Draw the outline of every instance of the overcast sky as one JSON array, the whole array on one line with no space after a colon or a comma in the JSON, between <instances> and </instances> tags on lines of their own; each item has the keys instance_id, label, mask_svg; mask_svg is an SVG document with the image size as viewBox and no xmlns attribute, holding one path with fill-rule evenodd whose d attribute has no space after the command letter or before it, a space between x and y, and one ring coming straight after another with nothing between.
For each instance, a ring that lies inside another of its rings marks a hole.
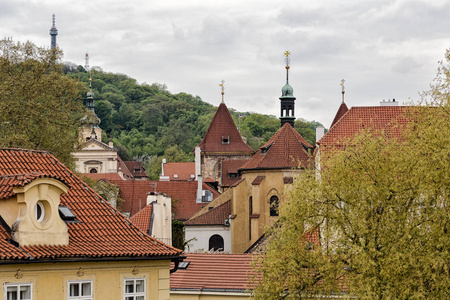
<instances>
[{"instance_id":1,"label":"overcast sky","mask_svg":"<svg viewBox=\"0 0 450 300\"><path fill-rule=\"evenodd\" d=\"M59 32L57 43L64 52L64 60L83 65L85 52L89 52L91 66L98 66L107 72L123 73L137 79L139 83L165 83L171 93L184 92L199 96L205 101L217 106L221 100L219 82L225 79L225 102L229 108L279 116L279 98L285 81L284 52L288 49L291 53L290 83L297 99L295 117L319 121L328 128L341 102L341 78L346 80L346 102L348 106L378 105L381 100L394 98L401 103L419 99L418 93L427 89L436 74L437 62L443 59L445 50L450 47L450 1L440 0L327 0L292 0L288 1L220 0L162 1L146 0L80 0L74 1L52 0L0 0L0 37L11 37L16 41L32 41L39 46L50 47L49 30L51 26L52 14L56 13L56 25Z\"/></svg>"}]
</instances>

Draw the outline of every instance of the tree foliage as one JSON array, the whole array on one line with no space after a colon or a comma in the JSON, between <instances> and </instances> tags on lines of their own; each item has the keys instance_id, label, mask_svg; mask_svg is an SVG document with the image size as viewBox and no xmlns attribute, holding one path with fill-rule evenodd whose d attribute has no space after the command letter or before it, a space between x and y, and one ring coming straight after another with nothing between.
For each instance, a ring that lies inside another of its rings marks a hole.
<instances>
[{"instance_id":1,"label":"tree foliage","mask_svg":"<svg viewBox=\"0 0 450 300\"><path fill-rule=\"evenodd\" d=\"M449 65L441 64L435 83L430 91L424 94L436 105L411 107L409 118L412 120L404 130L402 138L397 139L388 132L369 129L348 141L346 149L335 153L332 157L324 161L319 181L315 170L307 170L297 178L290 194L289 201L280 207L279 227L273 228L268 250L259 266L263 274L260 284L255 290L255 299L306 298L319 295L334 295L343 293L347 296L356 296L362 299L446 299L450 298L450 174L450 89ZM320 231L321 243L311 244L304 233L316 229Z\"/></svg>"},{"instance_id":2,"label":"tree foliage","mask_svg":"<svg viewBox=\"0 0 450 300\"><path fill-rule=\"evenodd\" d=\"M16 43L9 39L0 40L0 145L4 147L14 147L46 150L52 152L64 163L70 164L70 153L77 141L80 124L80 119L83 115L84 109L79 99L84 87L81 83L64 75L61 66L58 62L63 53L59 50L51 50L37 47L32 42Z\"/></svg>"}]
</instances>

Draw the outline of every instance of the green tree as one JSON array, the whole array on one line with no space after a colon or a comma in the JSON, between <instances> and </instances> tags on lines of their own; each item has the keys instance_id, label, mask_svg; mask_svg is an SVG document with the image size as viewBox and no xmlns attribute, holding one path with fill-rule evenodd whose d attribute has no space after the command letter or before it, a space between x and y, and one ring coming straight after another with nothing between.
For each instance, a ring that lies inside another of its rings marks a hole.
<instances>
[{"instance_id":1,"label":"green tree","mask_svg":"<svg viewBox=\"0 0 450 300\"><path fill-rule=\"evenodd\" d=\"M432 89L425 93L423 106L411 107L406 116L410 121L403 131L401 140L391 136L389 132L367 129L347 142L346 149L334 153L330 158L322 160L323 167L319 177L315 170L308 170L298 176L293 187L289 192L289 200L280 207L280 215L278 225L270 230L271 236L267 251L259 266L262 276L255 291L255 299L308 298L319 295L335 295L342 292L360 299L450 299L450 165L450 69L448 64L442 63ZM320 242L311 243L308 233L320 231ZM448 51L446 57L448 63L450 56Z\"/></svg>"},{"instance_id":2,"label":"green tree","mask_svg":"<svg viewBox=\"0 0 450 300\"><path fill-rule=\"evenodd\" d=\"M85 112L79 97L86 91L84 85L78 81L70 78L63 74L62 67L58 62L62 55L61 50L51 50L37 47L32 42L16 43L11 39L5 39L0 41L0 96L0 146L5 147L17 147L48 150L54 154L63 162L70 165L71 161L70 154L77 141L80 124L80 119Z\"/></svg>"}]
</instances>

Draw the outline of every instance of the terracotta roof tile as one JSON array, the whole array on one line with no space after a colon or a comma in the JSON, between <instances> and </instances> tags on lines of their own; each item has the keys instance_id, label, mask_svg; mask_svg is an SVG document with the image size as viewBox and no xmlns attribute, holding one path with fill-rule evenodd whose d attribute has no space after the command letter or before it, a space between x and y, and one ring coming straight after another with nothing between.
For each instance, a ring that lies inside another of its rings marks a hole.
<instances>
[{"instance_id":1,"label":"terracotta roof tile","mask_svg":"<svg viewBox=\"0 0 450 300\"><path fill-rule=\"evenodd\" d=\"M252 182L251 184L253 185L257 185L261 184L261 183L265 178L265 176L257 176Z\"/></svg>"},{"instance_id":2,"label":"terracotta roof tile","mask_svg":"<svg viewBox=\"0 0 450 300\"><path fill-rule=\"evenodd\" d=\"M347 140L363 130L372 128L378 130L382 130L394 137L401 137L403 129L408 122L408 110L411 108L407 106L375 106L371 107L351 107L328 131L317 143L321 148L322 151L330 150L343 147Z\"/></svg>"},{"instance_id":3,"label":"terracotta roof tile","mask_svg":"<svg viewBox=\"0 0 450 300\"><path fill-rule=\"evenodd\" d=\"M121 210L124 212L129 212L131 217L146 205L147 194L150 192L155 192L165 194L172 198L173 204L172 212L176 220L186 220L208 203L196 203L197 183L196 181L127 181L122 180L118 181L110 181L120 187L120 197L126 201L122 203ZM217 197L220 194L203 182L203 190L210 190L213 194L213 198Z\"/></svg>"},{"instance_id":4,"label":"terracotta roof tile","mask_svg":"<svg viewBox=\"0 0 450 300\"><path fill-rule=\"evenodd\" d=\"M348 111L348 109L347 105L343 102L339 107L334 119L333 120L331 125L330 128L333 127L336 122L339 121L342 116Z\"/></svg>"},{"instance_id":5,"label":"terracotta roof tile","mask_svg":"<svg viewBox=\"0 0 450 300\"><path fill-rule=\"evenodd\" d=\"M147 173L146 174L145 169L142 165L141 162L137 161L124 161L123 163L125 164L128 170L132 175L135 178L147 178L149 177Z\"/></svg>"},{"instance_id":6,"label":"terracotta roof tile","mask_svg":"<svg viewBox=\"0 0 450 300\"><path fill-rule=\"evenodd\" d=\"M143 232L147 234L149 234L151 215L152 217L153 204L151 203L145 207L130 218L130 221Z\"/></svg>"},{"instance_id":7,"label":"terracotta roof tile","mask_svg":"<svg viewBox=\"0 0 450 300\"><path fill-rule=\"evenodd\" d=\"M86 177L97 180L101 180L101 179L110 181L115 180L122 180L122 179L118 173L82 173L79 175Z\"/></svg>"},{"instance_id":8,"label":"terracotta roof tile","mask_svg":"<svg viewBox=\"0 0 450 300\"><path fill-rule=\"evenodd\" d=\"M249 278L255 274L252 268L252 262L258 256L247 254L219 254L189 253L184 261L189 262L187 269L179 269L170 275L170 288L172 291L179 290L204 291L237 292L242 292L253 289L253 285L249 283Z\"/></svg>"},{"instance_id":9,"label":"terracotta roof tile","mask_svg":"<svg viewBox=\"0 0 450 300\"><path fill-rule=\"evenodd\" d=\"M300 162L304 167L310 163L310 157L306 149L311 149L312 147L290 124L286 123L272 136L266 144L262 146L258 152L246 163L239 170L258 169L273 169L294 168L298 167Z\"/></svg>"},{"instance_id":10,"label":"terracotta roof tile","mask_svg":"<svg viewBox=\"0 0 450 300\"><path fill-rule=\"evenodd\" d=\"M133 179L133 175L132 174L122 159L118 156L117 155L118 170L122 171L123 175L123 179L128 180Z\"/></svg>"},{"instance_id":11,"label":"terracotta roof tile","mask_svg":"<svg viewBox=\"0 0 450 300\"><path fill-rule=\"evenodd\" d=\"M238 169L250 159L244 160L238 160L226 159L228 160L223 160L221 161L222 165L221 170L222 168L222 184L220 184L224 187L228 187L240 179L238 173ZM238 176L233 178L228 174L234 174L238 175Z\"/></svg>"},{"instance_id":12,"label":"terracotta roof tile","mask_svg":"<svg viewBox=\"0 0 450 300\"><path fill-rule=\"evenodd\" d=\"M143 234L118 211L112 207L73 173L52 155L44 151L40 151L17 149L0 149L0 174L3 178L15 175L30 174L25 176L50 176L66 182L69 187L68 193L61 196L61 205L67 206L77 217L78 223L68 223L69 244L65 246L57 246L39 245L15 247L3 239L0 239L0 256L2 260L13 259L32 259L36 261L43 259L50 260L58 258L87 259L93 258L142 257L168 257L181 255L181 251L158 241L151 237ZM12 186L7 183L2 185L3 193L11 193L4 189ZM0 235L5 237L6 229L0 225Z\"/></svg>"},{"instance_id":13,"label":"terracotta roof tile","mask_svg":"<svg viewBox=\"0 0 450 300\"><path fill-rule=\"evenodd\" d=\"M193 162L175 162L171 163L168 163L164 164L164 176L169 176L170 181L171 180L192 180L195 176L195 163ZM174 174L178 176L175 178Z\"/></svg>"},{"instance_id":14,"label":"terracotta roof tile","mask_svg":"<svg viewBox=\"0 0 450 300\"><path fill-rule=\"evenodd\" d=\"M224 225L226 219L228 219L231 213L231 200L230 200L216 207L197 217L191 219L183 223L186 225Z\"/></svg>"},{"instance_id":15,"label":"terracotta roof tile","mask_svg":"<svg viewBox=\"0 0 450 300\"><path fill-rule=\"evenodd\" d=\"M223 153L238 152L242 152L250 154L255 153L243 140L231 116L227 107L224 103L221 103L218 108L213 118L211 123L199 145L202 152L218 152ZM223 143L223 138L228 138L229 143Z\"/></svg>"}]
</instances>

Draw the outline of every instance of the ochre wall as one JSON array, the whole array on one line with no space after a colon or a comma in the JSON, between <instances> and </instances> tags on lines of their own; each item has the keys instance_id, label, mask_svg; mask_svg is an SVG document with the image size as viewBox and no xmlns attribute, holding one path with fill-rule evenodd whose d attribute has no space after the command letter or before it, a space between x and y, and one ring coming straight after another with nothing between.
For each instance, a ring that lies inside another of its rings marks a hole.
<instances>
[{"instance_id":1,"label":"ochre wall","mask_svg":"<svg viewBox=\"0 0 450 300\"><path fill-rule=\"evenodd\" d=\"M104 262L42 263L0 265L0 294L2 298L4 296L4 283L33 283L33 300L56 300L67 299L67 282L70 280L92 280L93 292L93 299L104 300L123 300L123 286L124 278L140 278L145 277L146 281L146 300L166 300L170 299L170 278L169 274L170 260L161 260L159 261Z\"/></svg>"}]
</instances>

